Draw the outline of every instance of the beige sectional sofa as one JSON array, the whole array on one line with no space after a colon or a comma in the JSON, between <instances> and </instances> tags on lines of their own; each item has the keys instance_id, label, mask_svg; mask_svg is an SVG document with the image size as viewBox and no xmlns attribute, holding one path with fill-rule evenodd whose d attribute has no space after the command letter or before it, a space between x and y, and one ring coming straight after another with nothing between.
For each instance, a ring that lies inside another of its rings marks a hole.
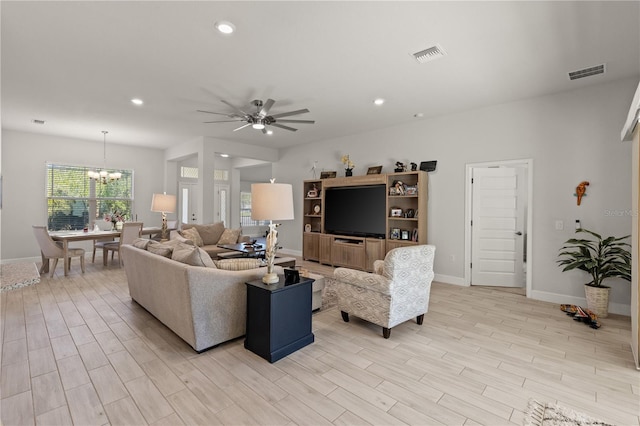
<instances>
[{"instance_id":1,"label":"beige sectional sofa","mask_svg":"<svg viewBox=\"0 0 640 426\"><path fill-rule=\"evenodd\" d=\"M171 231L170 236L171 240L183 238L192 240L197 245L207 252L212 259L216 259L220 253L230 252L229 250L219 247L218 244L232 244L249 241L249 237L243 236L240 229L235 229L225 228L223 222L217 222L212 224L182 224L180 231ZM192 230L197 231L194 235Z\"/></svg>"},{"instance_id":2,"label":"beige sectional sofa","mask_svg":"<svg viewBox=\"0 0 640 426\"><path fill-rule=\"evenodd\" d=\"M137 247L125 245L121 249L131 297L192 347L199 352L245 334L246 314L246 281L261 279L265 272L264 267L240 271L221 270L214 267L192 266ZM276 273L283 274L282 267L276 267Z\"/></svg>"}]
</instances>

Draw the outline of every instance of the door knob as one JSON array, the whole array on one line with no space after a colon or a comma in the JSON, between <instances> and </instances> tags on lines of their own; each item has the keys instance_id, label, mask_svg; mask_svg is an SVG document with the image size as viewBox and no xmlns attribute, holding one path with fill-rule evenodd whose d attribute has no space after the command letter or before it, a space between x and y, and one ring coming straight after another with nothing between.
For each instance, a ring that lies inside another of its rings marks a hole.
<instances>
[{"instance_id":1,"label":"door knob","mask_svg":"<svg viewBox=\"0 0 640 426\"><path fill-rule=\"evenodd\" d=\"M523 233L519 231L514 233L517 234L515 235L521 236L522 234Z\"/></svg>"}]
</instances>

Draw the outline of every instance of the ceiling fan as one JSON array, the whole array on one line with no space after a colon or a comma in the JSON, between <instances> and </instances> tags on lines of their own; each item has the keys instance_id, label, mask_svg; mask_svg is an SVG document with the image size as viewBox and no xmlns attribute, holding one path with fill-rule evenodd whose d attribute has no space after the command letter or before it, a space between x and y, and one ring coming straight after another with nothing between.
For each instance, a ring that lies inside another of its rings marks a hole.
<instances>
[{"instance_id":1,"label":"ceiling fan","mask_svg":"<svg viewBox=\"0 0 640 426\"><path fill-rule=\"evenodd\" d=\"M280 123L315 124L314 120L302 120L280 119L282 118L300 114L309 113L308 109L303 109L275 114L269 115L269 112L275 102L273 99L268 99L264 104L262 100L253 100L251 103L257 110L253 113L246 112L239 108L224 100L222 102L232 108L235 111L231 113L221 113L201 110L197 110L198 112L226 116L233 120L207 121L203 123L243 122L247 124L244 124L232 131L237 131L249 126L266 134L267 133L266 126L272 126L291 131L297 131L297 129Z\"/></svg>"}]
</instances>

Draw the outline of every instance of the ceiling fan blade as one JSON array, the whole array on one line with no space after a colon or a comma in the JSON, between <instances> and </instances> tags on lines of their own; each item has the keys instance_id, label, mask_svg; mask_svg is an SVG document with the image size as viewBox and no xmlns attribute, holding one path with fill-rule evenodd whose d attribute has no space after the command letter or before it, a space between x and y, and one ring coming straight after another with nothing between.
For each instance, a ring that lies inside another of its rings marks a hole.
<instances>
[{"instance_id":1,"label":"ceiling fan blade","mask_svg":"<svg viewBox=\"0 0 640 426\"><path fill-rule=\"evenodd\" d=\"M300 114L307 113L310 111L309 110L305 108L306 109L301 109L299 110L282 113L271 115L271 117L275 118L284 117Z\"/></svg>"},{"instance_id":2,"label":"ceiling fan blade","mask_svg":"<svg viewBox=\"0 0 640 426\"><path fill-rule=\"evenodd\" d=\"M242 129L246 127L251 125L251 123L248 123L244 125L233 130L234 132Z\"/></svg>"},{"instance_id":3,"label":"ceiling fan blade","mask_svg":"<svg viewBox=\"0 0 640 426\"><path fill-rule=\"evenodd\" d=\"M273 99L266 99L268 100L264 103L262 108L259 113L260 116L263 117L267 116L269 111L275 102Z\"/></svg>"},{"instance_id":4,"label":"ceiling fan blade","mask_svg":"<svg viewBox=\"0 0 640 426\"><path fill-rule=\"evenodd\" d=\"M286 120L277 120L278 123L294 123L309 124L313 124L316 122L313 120L290 120L284 119Z\"/></svg>"},{"instance_id":5,"label":"ceiling fan blade","mask_svg":"<svg viewBox=\"0 0 640 426\"><path fill-rule=\"evenodd\" d=\"M269 125L276 127L277 127L291 131L297 131L297 129L290 127L286 126L276 123L272 123Z\"/></svg>"},{"instance_id":6,"label":"ceiling fan blade","mask_svg":"<svg viewBox=\"0 0 640 426\"><path fill-rule=\"evenodd\" d=\"M207 121L202 123L219 123L236 122L241 122L244 120L225 120L221 121Z\"/></svg>"},{"instance_id":7,"label":"ceiling fan blade","mask_svg":"<svg viewBox=\"0 0 640 426\"><path fill-rule=\"evenodd\" d=\"M220 113L208 111L201 110L197 110L197 112L212 114L227 116L231 116L227 113Z\"/></svg>"},{"instance_id":8,"label":"ceiling fan blade","mask_svg":"<svg viewBox=\"0 0 640 426\"><path fill-rule=\"evenodd\" d=\"M244 116L251 115L247 113L236 107L228 102L224 100L222 100L220 101L229 106L238 112L242 114L242 116Z\"/></svg>"}]
</instances>

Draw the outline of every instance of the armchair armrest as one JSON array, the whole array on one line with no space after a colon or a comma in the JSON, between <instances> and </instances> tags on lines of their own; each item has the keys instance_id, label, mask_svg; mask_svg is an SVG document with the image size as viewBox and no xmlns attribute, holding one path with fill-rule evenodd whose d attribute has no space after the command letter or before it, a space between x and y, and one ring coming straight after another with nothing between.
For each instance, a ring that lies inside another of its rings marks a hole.
<instances>
[{"instance_id":1,"label":"armchair armrest","mask_svg":"<svg viewBox=\"0 0 640 426\"><path fill-rule=\"evenodd\" d=\"M388 295L390 295L390 288L391 280L385 277L384 276L348 268L337 268L334 272L334 276L337 280L346 284L353 285Z\"/></svg>"},{"instance_id":2,"label":"armchair armrest","mask_svg":"<svg viewBox=\"0 0 640 426\"><path fill-rule=\"evenodd\" d=\"M379 275L383 275L384 260L375 260L373 264L373 271L374 273Z\"/></svg>"}]
</instances>

